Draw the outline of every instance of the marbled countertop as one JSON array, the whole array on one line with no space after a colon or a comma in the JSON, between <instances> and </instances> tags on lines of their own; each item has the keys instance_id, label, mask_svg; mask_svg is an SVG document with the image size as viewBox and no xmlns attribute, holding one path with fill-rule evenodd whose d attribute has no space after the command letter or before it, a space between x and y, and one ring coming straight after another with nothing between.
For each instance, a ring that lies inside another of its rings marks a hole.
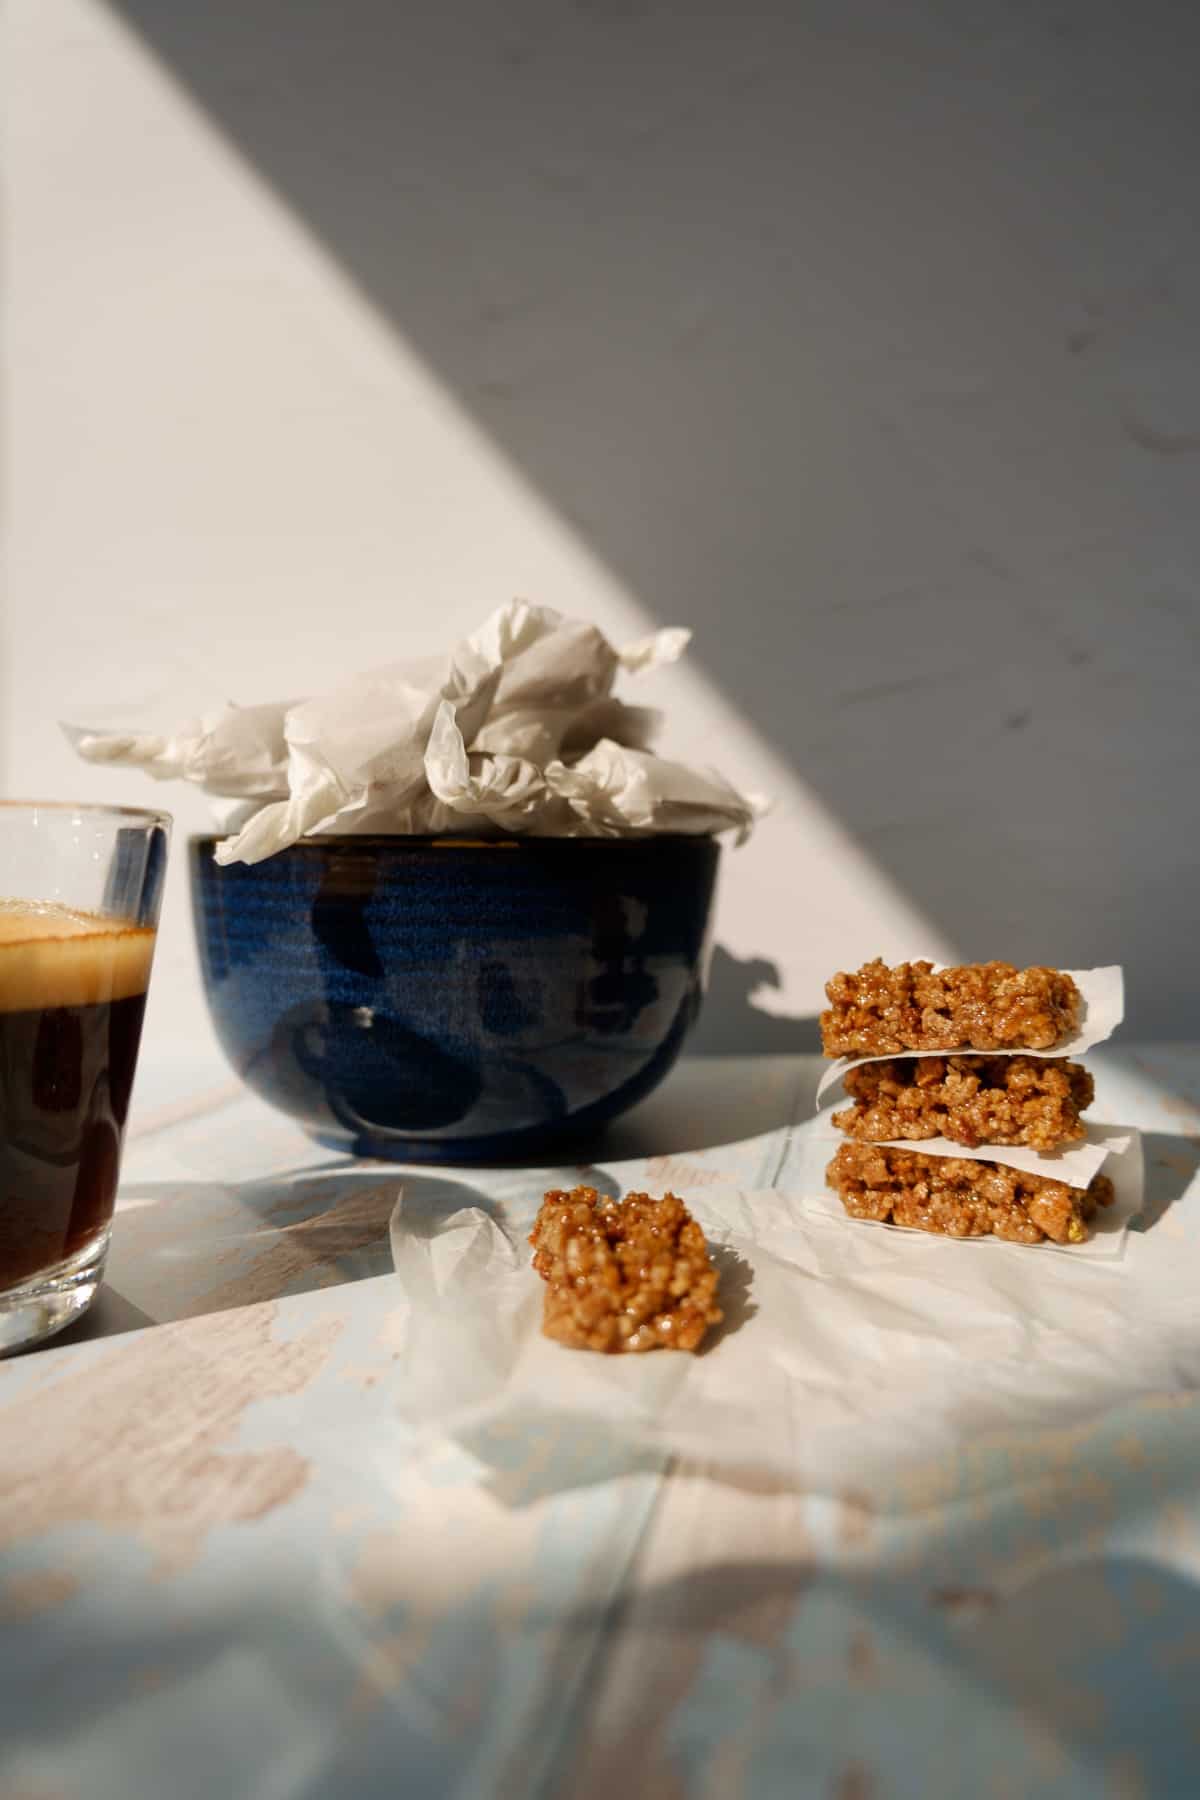
<instances>
[{"instance_id":1,"label":"marbled countertop","mask_svg":"<svg viewBox=\"0 0 1200 1800\"><path fill-rule=\"evenodd\" d=\"M0 1800L427 1795L827 1795L841 1800L945 1795L1147 1796L1200 1790L1200 1733L1193 1698L1200 1653L1200 1411L1187 1356L1168 1383L1048 1433L965 1442L939 1462L897 1471L885 1490L847 1476L841 1493L819 1495L579 1443L515 1440L486 1472L459 1446L418 1444L396 1415L388 1381L404 1299L392 1274L386 1229L398 1181L444 1185L448 1200L579 1180L580 1168L461 1171L351 1162L322 1151L211 1064L182 1060L146 1070L135 1102L106 1291L90 1318L57 1344L0 1365ZM587 1168L614 1187L789 1186L795 1125L810 1113L818 1058L692 1059L595 1149ZM1149 1196L1136 1234L1179 1282L1200 1265L1200 1048L1097 1051L1098 1115L1139 1125L1145 1133ZM1153 1332L1153 1308L1132 1304L1114 1330Z\"/></svg>"}]
</instances>

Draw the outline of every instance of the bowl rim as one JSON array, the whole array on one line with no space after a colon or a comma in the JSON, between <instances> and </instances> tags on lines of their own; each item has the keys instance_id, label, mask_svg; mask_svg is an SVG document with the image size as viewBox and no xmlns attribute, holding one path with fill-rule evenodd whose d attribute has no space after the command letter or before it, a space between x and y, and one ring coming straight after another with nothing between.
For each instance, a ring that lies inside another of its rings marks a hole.
<instances>
[{"instance_id":1,"label":"bowl rim","mask_svg":"<svg viewBox=\"0 0 1200 1800\"><path fill-rule=\"evenodd\" d=\"M550 851L554 853L602 848L622 851L644 849L655 845L707 844L720 851L721 839L714 833L660 832L635 836L589 837L533 836L487 838L458 838L438 835L369 833L323 834L303 837L260 860L271 861L292 851L341 851L390 849L400 852L419 849L462 852ZM189 847L214 846L226 840L230 833L190 833L187 839Z\"/></svg>"}]
</instances>

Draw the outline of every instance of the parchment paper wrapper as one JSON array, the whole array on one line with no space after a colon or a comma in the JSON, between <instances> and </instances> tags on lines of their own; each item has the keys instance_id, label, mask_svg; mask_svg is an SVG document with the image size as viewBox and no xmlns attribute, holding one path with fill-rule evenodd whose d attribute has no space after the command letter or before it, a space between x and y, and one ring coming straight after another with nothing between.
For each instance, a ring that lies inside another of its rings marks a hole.
<instances>
[{"instance_id":1,"label":"parchment paper wrapper","mask_svg":"<svg viewBox=\"0 0 1200 1800\"><path fill-rule=\"evenodd\" d=\"M822 1186L827 1144L812 1137L798 1194L703 1186L687 1198L721 1268L726 1323L702 1353L607 1357L566 1349L540 1336L543 1283L532 1273L527 1236L542 1196L532 1191L527 1206L446 1212L401 1199L391 1223L397 1279L409 1303L394 1362L394 1402L402 1415L435 1437L456 1437L482 1455L520 1429L599 1437L628 1450L689 1457L717 1466L830 1487L949 1450L964 1433L1010 1426L1026 1431L1102 1406L1146 1377L1129 1350L1124 1307L1126 1227L1141 1205L1141 1142L1133 1135L1111 1166L1118 1196L1094 1243L1061 1252L980 1239L966 1243L834 1217Z\"/></svg>"},{"instance_id":2,"label":"parchment paper wrapper","mask_svg":"<svg viewBox=\"0 0 1200 1800\"><path fill-rule=\"evenodd\" d=\"M628 706L610 691L619 672L635 675L674 661L684 652L691 633L672 627L618 649L593 625L517 601L497 612L446 656L403 662L360 676L328 695L301 701L222 707L169 734L63 727L78 753L88 761L142 769L157 780L189 780L223 802L221 827L235 832L216 849L218 862L257 862L305 836L338 833L578 836L735 833L741 841L766 805L759 797L741 794L717 772L660 758L648 749L661 721L656 711Z\"/></svg>"},{"instance_id":3,"label":"parchment paper wrapper","mask_svg":"<svg viewBox=\"0 0 1200 1800\"><path fill-rule=\"evenodd\" d=\"M992 1162L1014 1167L1030 1174L1062 1181L1073 1187L1085 1189L1110 1155L1127 1148L1130 1136L1113 1128L1088 1124L1084 1141L1049 1151L1040 1151L1022 1146L992 1146L964 1147L942 1137L923 1140L901 1139L882 1141L878 1147L910 1151L928 1155ZM829 1160L840 1145L848 1143L862 1144L864 1140L849 1137L831 1126L826 1115L820 1117L820 1141L825 1142Z\"/></svg>"},{"instance_id":4,"label":"parchment paper wrapper","mask_svg":"<svg viewBox=\"0 0 1200 1800\"><path fill-rule=\"evenodd\" d=\"M1090 1223L1092 1235L1081 1245L1061 1246L1048 1239L1036 1246L1012 1246L993 1236L974 1239L947 1239L952 1243L1066 1255L1085 1261L1114 1261L1123 1257L1127 1227L1141 1210L1143 1198L1143 1156L1139 1134L1107 1128L1111 1134L1104 1144L1098 1140L1075 1150L1077 1170L1091 1173L1069 1175L1048 1156L1026 1151L1021 1162L1014 1160L1022 1152L992 1153L990 1161L1003 1161L1032 1173L1066 1181L1070 1186L1085 1187L1102 1166L1114 1182L1114 1199L1110 1207L1098 1209ZM838 1197L824 1183L823 1171L837 1146L830 1138L812 1139L813 1165L805 1158L805 1181L813 1186L813 1211L847 1230L863 1226L911 1236L927 1236L914 1228L885 1222L850 1219ZM984 1149L961 1152L970 1160L989 1160ZM821 1163L820 1186L816 1182L816 1161ZM906 1143L896 1148L926 1148Z\"/></svg>"},{"instance_id":5,"label":"parchment paper wrapper","mask_svg":"<svg viewBox=\"0 0 1200 1800\"><path fill-rule=\"evenodd\" d=\"M1123 969L1119 964L1087 970L1068 970L1082 993L1081 1027L1069 1038L1045 1051L1018 1049L981 1052L968 1047L952 1050L890 1052L881 1056L844 1057L831 1061L822 1076L817 1089L817 1101L851 1069L866 1063L904 1058L953 1055L1026 1056L1041 1058L1078 1058L1112 1035L1121 1023L1124 1013L1124 992Z\"/></svg>"}]
</instances>

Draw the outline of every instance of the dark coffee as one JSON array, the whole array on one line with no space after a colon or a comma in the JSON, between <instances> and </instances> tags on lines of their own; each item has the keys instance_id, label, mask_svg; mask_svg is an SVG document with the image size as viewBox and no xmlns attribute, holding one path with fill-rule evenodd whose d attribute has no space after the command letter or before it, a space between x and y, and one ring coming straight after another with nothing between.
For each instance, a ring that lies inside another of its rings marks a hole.
<instances>
[{"instance_id":1,"label":"dark coffee","mask_svg":"<svg viewBox=\"0 0 1200 1800\"><path fill-rule=\"evenodd\" d=\"M56 906L0 902L0 1292L35 1278L98 1243L111 1220L116 1193L121 1143L134 1075L154 943L153 930Z\"/></svg>"}]
</instances>

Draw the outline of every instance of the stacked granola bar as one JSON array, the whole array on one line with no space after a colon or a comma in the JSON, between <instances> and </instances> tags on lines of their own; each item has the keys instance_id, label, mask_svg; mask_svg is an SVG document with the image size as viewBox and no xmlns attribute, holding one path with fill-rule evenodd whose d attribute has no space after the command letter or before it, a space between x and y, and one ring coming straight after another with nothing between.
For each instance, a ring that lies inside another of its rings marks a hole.
<instances>
[{"instance_id":1,"label":"stacked granola bar","mask_svg":"<svg viewBox=\"0 0 1200 1800\"><path fill-rule=\"evenodd\" d=\"M827 1179L850 1215L962 1237L992 1234L1015 1242L1073 1244L1085 1241L1094 1211L1114 1198L1111 1180L1098 1172L1086 1188L1071 1187L1051 1172L1030 1172L1026 1155L1021 1165L896 1146L940 1140L942 1145L1019 1147L1042 1155L1085 1138L1083 1114L1095 1095L1091 1075L1078 1062L1045 1054L1073 1036L1080 1022L1081 994L1069 973L1039 966L1020 970L1002 961L938 969L926 961L887 967L878 958L852 974L838 973L826 986L830 1006L820 1017L825 1056L868 1058L846 1069L843 1080L851 1104L832 1118L847 1139L828 1166Z\"/></svg>"}]
</instances>

